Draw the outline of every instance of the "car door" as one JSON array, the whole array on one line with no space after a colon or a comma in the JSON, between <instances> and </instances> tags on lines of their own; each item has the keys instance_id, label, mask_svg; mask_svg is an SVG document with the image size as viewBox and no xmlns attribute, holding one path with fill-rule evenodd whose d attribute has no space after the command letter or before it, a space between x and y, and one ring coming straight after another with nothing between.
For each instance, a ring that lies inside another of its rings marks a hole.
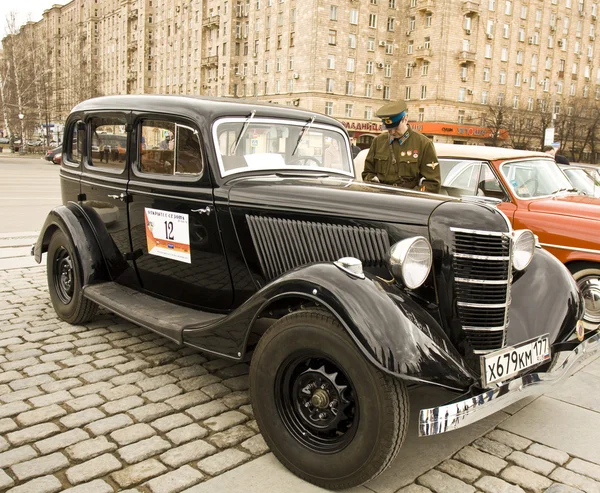
<instances>
[{"instance_id":1,"label":"car door","mask_svg":"<svg viewBox=\"0 0 600 493\"><path fill-rule=\"evenodd\" d=\"M127 144L130 112L88 112L85 123L87 131L86 153L81 175L79 201L82 206L94 211L99 217L106 231L112 240L112 244L102 243L107 258L120 260L119 265L115 265L111 270L116 276L113 280L132 287L138 287L139 283L131 256L131 246L129 236L127 201L127 185L129 177L128 164L128 156L125 151ZM114 248L115 252L109 252L108 248ZM123 152L114 152L121 147Z\"/></svg>"},{"instance_id":2,"label":"car door","mask_svg":"<svg viewBox=\"0 0 600 493\"><path fill-rule=\"evenodd\" d=\"M202 308L223 309L230 307L233 299L233 290L214 205L210 174L203 154L198 132L190 122L167 118L163 116L138 115L134 123L134 156L128 189L131 238L136 267L142 287L145 291L181 303Z\"/></svg>"}]
</instances>

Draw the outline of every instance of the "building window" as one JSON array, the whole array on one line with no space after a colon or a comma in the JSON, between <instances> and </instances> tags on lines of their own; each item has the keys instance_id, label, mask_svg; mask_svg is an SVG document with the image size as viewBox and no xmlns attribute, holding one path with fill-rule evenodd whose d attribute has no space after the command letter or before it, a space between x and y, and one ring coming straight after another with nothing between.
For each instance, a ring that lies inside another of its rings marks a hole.
<instances>
[{"instance_id":1,"label":"building window","mask_svg":"<svg viewBox=\"0 0 600 493\"><path fill-rule=\"evenodd\" d=\"M326 81L326 92L329 93L333 93L334 89L334 80L331 78L327 78Z\"/></svg>"},{"instance_id":2,"label":"building window","mask_svg":"<svg viewBox=\"0 0 600 493\"><path fill-rule=\"evenodd\" d=\"M505 9L505 15L511 15L512 13L512 1L510 0L506 0Z\"/></svg>"},{"instance_id":3,"label":"building window","mask_svg":"<svg viewBox=\"0 0 600 493\"><path fill-rule=\"evenodd\" d=\"M487 44L485 45L484 54L485 58L490 59L491 59L492 55L492 48L491 44Z\"/></svg>"},{"instance_id":4,"label":"building window","mask_svg":"<svg viewBox=\"0 0 600 493\"><path fill-rule=\"evenodd\" d=\"M333 55L328 55L327 62L327 69L335 69L335 56Z\"/></svg>"},{"instance_id":5,"label":"building window","mask_svg":"<svg viewBox=\"0 0 600 493\"><path fill-rule=\"evenodd\" d=\"M391 9L395 9L396 7L396 0L389 0L389 8Z\"/></svg>"},{"instance_id":6,"label":"building window","mask_svg":"<svg viewBox=\"0 0 600 493\"><path fill-rule=\"evenodd\" d=\"M427 95L427 86L423 85L421 86L420 95L420 99L426 99Z\"/></svg>"},{"instance_id":7,"label":"building window","mask_svg":"<svg viewBox=\"0 0 600 493\"><path fill-rule=\"evenodd\" d=\"M336 21L337 19L337 6L333 5L331 5L330 8L330 20Z\"/></svg>"},{"instance_id":8,"label":"building window","mask_svg":"<svg viewBox=\"0 0 600 493\"><path fill-rule=\"evenodd\" d=\"M457 123L460 124L464 124L465 111L463 110L459 110L458 114Z\"/></svg>"},{"instance_id":9,"label":"building window","mask_svg":"<svg viewBox=\"0 0 600 493\"><path fill-rule=\"evenodd\" d=\"M425 120L424 117L424 112L425 114L424 108L419 108L418 113L418 120L419 122L423 122Z\"/></svg>"},{"instance_id":10,"label":"building window","mask_svg":"<svg viewBox=\"0 0 600 493\"><path fill-rule=\"evenodd\" d=\"M390 86L384 86L383 91L383 99L385 100L389 100L391 96L391 93Z\"/></svg>"},{"instance_id":11,"label":"building window","mask_svg":"<svg viewBox=\"0 0 600 493\"><path fill-rule=\"evenodd\" d=\"M408 28L410 31L414 31L416 26L416 19L414 16L410 16L408 22Z\"/></svg>"},{"instance_id":12,"label":"building window","mask_svg":"<svg viewBox=\"0 0 600 493\"><path fill-rule=\"evenodd\" d=\"M516 72L515 75L515 81L514 85L518 87L521 86L521 74L520 72Z\"/></svg>"},{"instance_id":13,"label":"building window","mask_svg":"<svg viewBox=\"0 0 600 493\"><path fill-rule=\"evenodd\" d=\"M292 32L290 34L290 42L289 46L292 47L294 47L295 43L295 34L296 33Z\"/></svg>"},{"instance_id":14,"label":"building window","mask_svg":"<svg viewBox=\"0 0 600 493\"><path fill-rule=\"evenodd\" d=\"M369 14L369 27L372 28L377 28L377 14Z\"/></svg>"},{"instance_id":15,"label":"building window","mask_svg":"<svg viewBox=\"0 0 600 493\"><path fill-rule=\"evenodd\" d=\"M346 81L346 90L345 94L348 95L353 95L354 89L354 85L353 81Z\"/></svg>"},{"instance_id":16,"label":"building window","mask_svg":"<svg viewBox=\"0 0 600 493\"><path fill-rule=\"evenodd\" d=\"M486 105L488 104L488 91L483 90L481 94L481 104Z\"/></svg>"},{"instance_id":17,"label":"building window","mask_svg":"<svg viewBox=\"0 0 600 493\"><path fill-rule=\"evenodd\" d=\"M425 61L424 61L421 68L421 75L423 76L427 76L428 74L429 62Z\"/></svg>"},{"instance_id":18,"label":"building window","mask_svg":"<svg viewBox=\"0 0 600 493\"><path fill-rule=\"evenodd\" d=\"M333 103L331 102L326 102L325 105L325 115L330 116L334 115L333 114Z\"/></svg>"},{"instance_id":19,"label":"building window","mask_svg":"<svg viewBox=\"0 0 600 493\"><path fill-rule=\"evenodd\" d=\"M281 72L281 59L282 58L278 57L276 59L276 72Z\"/></svg>"},{"instance_id":20,"label":"building window","mask_svg":"<svg viewBox=\"0 0 600 493\"><path fill-rule=\"evenodd\" d=\"M394 30L395 18L391 17L388 17L387 26L388 33L389 32L393 32Z\"/></svg>"},{"instance_id":21,"label":"building window","mask_svg":"<svg viewBox=\"0 0 600 493\"><path fill-rule=\"evenodd\" d=\"M432 23L432 13L428 11L425 17L425 27L427 28L431 27Z\"/></svg>"},{"instance_id":22,"label":"building window","mask_svg":"<svg viewBox=\"0 0 600 493\"><path fill-rule=\"evenodd\" d=\"M522 5L521 8L520 18L524 20L527 18L527 5Z\"/></svg>"},{"instance_id":23,"label":"building window","mask_svg":"<svg viewBox=\"0 0 600 493\"><path fill-rule=\"evenodd\" d=\"M489 0L488 3L488 10L493 11L495 11L495 0Z\"/></svg>"},{"instance_id":24,"label":"building window","mask_svg":"<svg viewBox=\"0 0 600 493\"><path fill-rule=\"evenodd\" d=\"M365 86L365 96L368 97L372 97L372 85L371 83L367 83Z\"/></svg>"},{"instance_id":25,"label":"building window","mask_svg":"<svg viewBox=\"0 0 600 493\"><path fill-rule=\"evenodd\" d=\"M347 72L354 72L355 68L355 59L353 58L347 58L347 69L346 67Z\"/></svg>"},{"instance_id":26,"label":"building window","mask_svg":"<svg viewBox=\"0 0 600 493\"><path fill-rule=\"evenodd\" d=\"M358 23L358 10L356 9L351 9L350 12L350 24L357 25Z\"/></svg>"},{"instance_id":27,"label":"building window","mask_svg":"<svg viewBox=\"0 0 600 493\"><path fill-rule=\"evenodd\" d=\"M503 27L503 37L506 39L508 39L510 34L510 28L508 24L504 24Z\"/></svg>"},{"instance_id":28,"label":"building window","mask_svg":"<svg viewBox=\"0 0 600 493\"><path fill-rule=\"evenodd\" d=\"M348 118L352 118L353 112L353 104L352 104L349 103L345 105L345 117Z\"/></svg>"},{"instance_id":29,"label":"building window","mask_svg":"<svg viewBox=\"0 0 600 493\"><path fill-rule=\"evenodd\" d=\"M371 120L373 116L373 114L372 107L368 106L366 108L365 106L365 111L364 116L366 120Z\"/></svg>"},{"instance_id":30,"label":"building window","mask_svg":"<svg viewBox=\"0 0 600 493\"><path fill-rule=\"evenodd\" d=\"M392 66L390 63L386 63L385 66L384 76L387 77L391 77L392 70Z\"/></svg>"},{"instance_id":31,"label":"building window","mask_svg":"<svg viewBox=\"0 0 600 493\"><path fill-rule=\"evenodd\" d=\"M406 86L405 89L405 100L410 100L411 98L411 88L410 86Z\"/></svg>"},{"instance_id":32,"label":"building window","mask_svg":"<svg viewBox=\"0 0 600 493\"><path fill-rule=\"evenodd\" d=\"M483 70L483 81L485 82L489 82L490 80L490 68L488 67L484 67Z\"/></svg>"},{"instance_id":33,"label":"building window","mask_svg":"<svg viewBox=\"0 0 600 493\"><path fill-rule=\"evenodd\" d=\"M357 44L356 39L356 35L354 34L349 34L349 48L352 49L356 49Z\"/></svg>"},{"instance_id":34,"label":"building window","mask_svg":"<svg viewBox=\"0 0 600 493\"><path fill-rule=\"evenodd\" d=\"M516 58L516 64L518 65L522 65L523 63L523 52L521 51L517 51Z\"/></svg>"},{"instance_id":35,"label":"building window","mask_svg":"<svg viewBox=\"0 0 600 493\"><path fill-rule=\"evenodd\" d=\"M504 93L499 93L497 97L497 104L498 106L502 106L504 103Z\"/></svg>"},{"instance_id":36,"label":"building window","mask_svg":"<svg viewBox=\"0 0 600 493\"><path fill-rule=\"evenodd\" d=\"M508 49L507 47L503 47L501 50L501 61L505 61L504 62L508 61Z\"/></svg>"},{"instance_id":37,"label":"building window","mask_svg":"<svg viewBox=\"0 0 600 493\"><path fill-rule=\"evenodd\" d=\"M458 100L459 102L463 102L465 101L466 89L467 88L461 87L460 87L458 91Z\"/></svg>"},{"instance_id":38,"label":"building window","mask_svg":"<svg viewBox=\"0 0 600 493\"><path fill-rule=\"evenodd\" d=\"M366 74L369 75L373 74L374 62L372 61L367 61L366 66Z\"/></svg>"},{"instance_id":39,"label":"building window","mask_svg":"<svg viewBox=\"0 0 600 493\"><path fill-rule=\"evenodd\" d=\"M560 80L556 82L556 88L557 94L562 94L563 92L563 82L564 81Z\"/></svg>"},{"instance_id":40,"label":"building window","mask_svg":"<svg viewBox=\"0 0 600 493\"><path fill-rule=\"evenodd\" d=\"M530 83L529 88L531 89L535 89L536 81L536 76L533 74L531 74L529 79Z\"/></svg>"},{"instance_id":41,"label":"building window","mask_svg":"<svg viewBox=\"0 0 600 493\"><path fill-rule=\"evenodd\" d=\"M534 98L532 97L528 97L527 106L527 110L529 111L533 111L534 105Z\"/></svg>"},{"instance_id":42,"label":"building window","mask_svg":"<svg viewBox=\"0 0 600 493\"><path fill-rule=\"evenodd\" d=\"M294 68L294 57L292 56L290 56L289 59L288 69L291 70L295 69Z\"/></svg>"},{"instance_id":43,"label":"building window","mask_svg":"<svg viewBox=\"0 0 600 493\"><path fill-rule=\"evenodd\" d=\"M407 54L413 54L414 48L414 44L413 40L410 40L407 45Z\"/></svg>"},{"instance_id":44,"label":"building window","mask_svg":"<svg viewBox=\"0 0 600 493\"><path fill-rule=\"evenodd\" d=\"M500 85L504 85L506 82L506 73L503 69L499 74L499 83Z\"/></svg>"},{"instance_id":45,"label":"building window","mask_svg":"<svg viewBox=\"0 0 600 493\"><path fill-rule=\"evenodd\" d=\"M331 45L336 45L337 30L329 30L328 37L328 44Z\"/></svg>"},{"instance_id":46,"label":"building window","mask_svg":"<svg viewBox=\"0 0 600 493\"><path fill-rule=\"evenodd\" d=\"M519 97L518 95L514 95L513 98L513 109L517 109L519 105Z\"/></svg>"}]
</instances>

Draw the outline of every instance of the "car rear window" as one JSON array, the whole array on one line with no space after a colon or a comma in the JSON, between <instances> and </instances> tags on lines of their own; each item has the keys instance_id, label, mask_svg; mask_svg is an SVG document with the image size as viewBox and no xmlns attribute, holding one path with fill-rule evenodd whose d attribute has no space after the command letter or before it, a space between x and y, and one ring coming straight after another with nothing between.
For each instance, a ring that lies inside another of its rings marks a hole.
<instances>
[{"instance_id":1,"label":"car rear window","mask_svg":"<svg viewBox=\"0 0 600 493\"><path fill-rule=\"evenodd\" d=\"M125 167L127 160L127 144L126 119L119 117L95 117L91 119L91 165L95 167L107 168L116 171L122 171Z\"/></svg>"}]
</instances>

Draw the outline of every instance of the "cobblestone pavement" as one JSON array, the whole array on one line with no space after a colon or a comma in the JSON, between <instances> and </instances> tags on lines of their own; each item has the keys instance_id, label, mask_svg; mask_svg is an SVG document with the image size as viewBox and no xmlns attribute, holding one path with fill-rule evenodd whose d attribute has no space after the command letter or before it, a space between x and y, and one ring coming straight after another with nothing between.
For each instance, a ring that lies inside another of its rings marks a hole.
<instances>
[{"instance_id":1,"label":"cobblestone pavement","mask_svg":"<svg viewBox=\"0 0 600 493\"><path fill-rule=\"evenodd\" d=\"M210 358L181 347L104 311L85 326L71 326L56 318L47 293L45 267L0 271L0 465L0 491L42 493L61 491L102 493L116 491L134 491L158 493L180 492L268 452L253 417L248 394L248 365ZM403 493L510 493L517 492L576 493L600 493L600 466L496 428L421 476L413 484L399 490Z\"/></svg>"}]
</instances>

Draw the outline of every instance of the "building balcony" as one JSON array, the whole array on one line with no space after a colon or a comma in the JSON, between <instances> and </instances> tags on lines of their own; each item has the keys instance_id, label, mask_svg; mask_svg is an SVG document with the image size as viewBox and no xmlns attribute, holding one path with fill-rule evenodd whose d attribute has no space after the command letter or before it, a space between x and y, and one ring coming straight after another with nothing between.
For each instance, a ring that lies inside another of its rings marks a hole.
<instances>
[{"instance_id":1,"label":"building balcony","mask_svg":"<svg viewBox=\"0 0 600 493\"><path fill-rule=\"evenodd\" d=\"M435 0L419 0L417 5L417 9L418 11L423 13L432 12L435 6Z\"/></svg>"},{"instance_id":2,"label":"building balcony","mask_svg":"<svg viewBox=\"0 0 600 493\"><path fill-rule=\"evenodd\" d=\"M137 40L133 40L129 42L127 46L128 51L133 51L137 50L138 46L138 44Z\"/></svg>"},{"instance_id":3,"label":"building balcony","mask_svg":"<svg viewBox=\"0 0 600 493\"><path fill-rule=\"evenodd\" d=\"M137 72L135 71L129 71L127 75L127 80L129 81L133 81L137 80Z\"/></svg>"},{"instance_id":4,"label":"building balcony","mask_svg":"<svg viewBox=\"0 0 600 493\"><path fill-rule=\"evenodd\" d=\"M426 60L431 58L433 54L433 52L431 48L418 48L415 52L415 58L418 59L422 59Z\"/></svg>"},{"instance_id":5,"label":"building balcony","mask_svg":"<svg viewBox=\"0 0 600 493\"><path fill-rule=\"evenodd\" d=\"M480 12L480 4L479 0L468 0L464 2L463 1L462 10L463 14L468 15L478 15Z\"/></svg>"},{"instance_id":6,"label":"building balcony","mask_svg":"<svg viewBox=\"0 0 600 493\"><path fill-rule=\"evenodd\" d=\"M218 64L218 56L214 55L216 56L203 57L201 61L201 66L206 67L215 66L215 68Z\"/></svg>"},{"instance_id":7,"label":"building balcony","mask_svg":"<svg viewBox=\"0 0 600 493\"><path fill-rule=\"evenodd\" d=\"M458 55L458 59L460 63L475 63L477 60L477 54L473 52L467 51L460 51Z\"/></svg>"},{"instance_id":8,"label":"building balcony","mask_svg":"<svg viewBox=\"0 0 600 493\"><path fill-rule=\"evenodd\" d=\"M128 14L128 19L131 20L136 19L138 16L138 9L132 9Z\"/></svg>"},{"instance_id":9,"label":"building balcony","mask_svg":"<svg viewBox=\"0 0 600 493\"><path fill-rule=\"evenodd\" d=\"M220 22L220 16L218 15L213 15L203 20L203 27L208 27L206 28L214 27L218 27Z\"/></svg>"}]
</instances>

